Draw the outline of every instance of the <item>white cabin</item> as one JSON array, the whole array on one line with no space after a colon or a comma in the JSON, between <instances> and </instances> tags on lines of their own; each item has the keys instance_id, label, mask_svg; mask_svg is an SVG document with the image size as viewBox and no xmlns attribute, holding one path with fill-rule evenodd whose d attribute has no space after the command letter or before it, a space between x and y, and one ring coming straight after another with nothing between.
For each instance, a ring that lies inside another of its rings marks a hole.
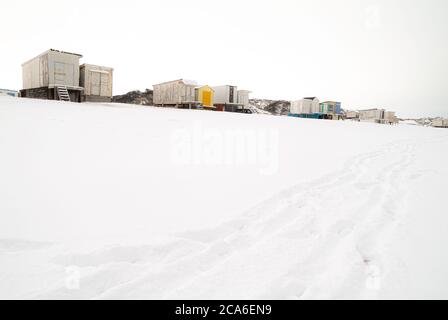
<instances>
[{"instance_id":1,"label":"white cabin","mask_svg":"<svg viewBox=\"0 0 448 320\"><path fill-rule=\"evenodd\" d=\"M385 114L385 110L383 109L368 109L364 110L360 110L359 113L359 117L360 121L369 122L378 122L382 119L384 119Z\"/></svg>"},{"instance_id":2,"label":"white cabin","mask_svg":"<svg viewBox=\"0 0 448 320\"><path fill-rule=\"evenodd\" d=\"M433 127L442 128L448 128L448 119L444 119L440 118L439 119L435 119L432 121L432 125Z\"/></svg>"},{"instance_id":3,"label":"white cabin","mask_svg":"<svg viewBox=\"0 0 448 320\"><path fill-rule=\"evenodd\" d=\"M293 114L297 115L304 114L310 114L319 113L320 111L320 102L318 98L314 97L306 97L302 99L297 101L292 101L291 104L290 113Z\"/></svg>"},{"instance_id":4,"label":"white cabin","mask_svg":"<svg viewBox=\"0 0 448 320\"><path fill-rule=\"evenodd\" d=\"M396 118L395 112L389 111L384 110L386 109L368 109L366 110L360 110L359 113L359 120L365 122L370 122L384 124L395 124L399 122L397 116Z\"/></svg>"},{"instance_id":5,"label":"white cabin","mask_svg":"<svg viewBox=\"0 0 448 320\"><path fill-rule=\"evenodd\" d=\"M180 80L176 80L153 85L153 93L154 105L164 106L187 107L192 107L197 105L200 103L196 99L196 95L195 93L198 86L197 82L183 79L178 79Z\"/></svg>"},{"instance_id":6,"label":"white cabin","mask_svg":"<svg viewBox=\"0 0 448 320\"><path fill-rule=\"evenodd\" d=\"M387 111L385 112L384 123L389 124L395 124L399 123L399 119L397 117L395 112L389 111Z\"/></svg>"},{"instance_id":7,"label":"white cabin","mask_svg":"<svg viewBox=\"0 0 448 320\"><path fill-rule=\"evenodd\" d=\"M218 111L223 111L234 112L239 108L238 99L238 93L237 86L227 85L221 86L215 86L211 88L215 91L214 101L214 105Z\"/></svg>"},{"instance_id":8,"label":"white cabin","mask_svg":"<svg viewBox=\"0 0 448 320\"><path fill-rule=\"evenodd\" d=\"M57 86L63 86L75 89L80 89L79 82L80 77L79 72L79 62L82 55L51 49L22 64L23 85L23 89L48 88L53 88Z\"/></svg>"},{"instance_id":9,"label":"white cabin","mask_svg":"<svg viewBox=\"0 0 448 320\"><path fill-rule=\"evenodd\" d=\"M236 86L226 85L222 86L215 86L211 88L215 91L215 104L219 105L234 104L238 104L238 91Z\"/></svg>"},{"instance_id":10,"label":"white cabin","mask_svg":"<svg viewBox=\"0 0 448 320\"><path fill-rule=\"evenodd\" d=\"M79 61L83 55L51 49L22 64L23 89L20 92L22 97L31 98L69 101L76 102L80 102L83 89L79 84L80 77Z\"/></svg>"},{"instance_id":11,"label":"white cabin","mask_svg":"<svg viewBox=\"0 0 448 320\"><path fill-rule=\"evenodd\" d=\"M348 119L359 119L359 113L356 111L346 111L345 114L345 118Z\"/></svg>"},{"instance_id":12,"label":"white cabin","mask_svg":"<svg viewBox=\"0 0 448 320\"><path fill-rule=\"evenodd\" d=\"M249 96L251 92L247 90L238 90L237 92L238 98L237 100L238 104L244 107L248 107L249 105Z\"/></svg>"},{"instance_id":13,"label":"white cabin","mask_svg":"<svg viewBox=\"0 0 448 320\"><path fill-rule=\"evenodd\" d=\"M113 95L113 68L94 65L88 64L84 64L80 66L80 86L84 88L84 92L82 96L82 101L103 102L111 102Z\"/></svg>"}]
</instances>

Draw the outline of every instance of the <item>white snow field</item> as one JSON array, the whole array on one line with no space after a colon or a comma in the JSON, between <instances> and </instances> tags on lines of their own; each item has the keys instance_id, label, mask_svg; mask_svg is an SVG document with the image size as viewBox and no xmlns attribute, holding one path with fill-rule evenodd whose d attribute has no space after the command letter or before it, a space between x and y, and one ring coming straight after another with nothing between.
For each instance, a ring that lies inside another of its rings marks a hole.
<instances>
[{"instance_id":1,"label":"white snow field","mask_svg":"<svg viewBox=\"0 0 448 320\"><path fill-rule=\"evenodd\" d=\"M251 115L106 104L81 104L0 97L0 299L7 299L315 299L448 299L448 130L405 125L389 126L344 121L334 122L259 115Z\"/></svg>"}]
</instances>

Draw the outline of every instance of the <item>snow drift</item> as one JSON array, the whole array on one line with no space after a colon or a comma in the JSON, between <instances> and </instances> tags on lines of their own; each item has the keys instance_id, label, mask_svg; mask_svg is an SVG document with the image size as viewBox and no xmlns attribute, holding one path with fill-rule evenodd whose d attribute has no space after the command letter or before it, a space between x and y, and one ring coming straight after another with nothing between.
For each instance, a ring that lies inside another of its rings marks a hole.
<instances>
[{"instance_id":1,"label":"snow drift","mask_svg":"<svg viewBox=\"0 0 448 320\"><path fill-rule=\"evenodd\" d=\"M248 115L132 106L117 104L77 104L0 97L0 298L85 299L241 298L245 299L448 298L448 253L446 249L448 220L444 198L448 185L448 131L407 125L389 126L362 123L322 121L260 115Z\"/></svg>"}]
</instances>

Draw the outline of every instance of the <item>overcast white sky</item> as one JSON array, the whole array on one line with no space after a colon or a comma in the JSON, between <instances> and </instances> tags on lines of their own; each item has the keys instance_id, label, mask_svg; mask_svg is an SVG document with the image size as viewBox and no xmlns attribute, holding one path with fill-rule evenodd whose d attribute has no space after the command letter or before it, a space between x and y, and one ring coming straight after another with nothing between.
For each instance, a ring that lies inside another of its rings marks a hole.
<instances>
[{"instance_id":1,"label":"overcast white sky","mask_svg":"<svg viewBox=\"0 0 448 320\"><path fill-rule=\"evenodd\" d=\"M0 70L0 88L21 89L21 63L51 48L84 54L83 62L115 67L114 95L132 90L150 88L156 83L181 78L192 79L206 85L233 84L253 91L252 97L294 100L307 96L317 96L322 100L339 100L347 108L387 107L398 111L400 116L441 115L448 116L448 0L193 0L156 0L150 1L80 0L76 1L54 0L4 0L0 8L1 51Z\"/></svg>"}]
</instances>

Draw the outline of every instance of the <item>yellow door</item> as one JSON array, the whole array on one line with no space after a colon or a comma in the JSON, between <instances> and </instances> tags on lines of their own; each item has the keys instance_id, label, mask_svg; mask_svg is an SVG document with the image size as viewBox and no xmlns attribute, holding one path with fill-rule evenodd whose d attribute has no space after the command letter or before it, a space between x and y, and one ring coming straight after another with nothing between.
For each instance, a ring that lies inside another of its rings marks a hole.
<instances>
[{"instance_id":1,"label":"yellow door","mask_svg":"<svg viewBox=\"0 0 448 320\"><path fill-rule=\"evenodd\" d=\"M203 91L202 96L202 102L204 106L211 106L211 92L209 91Z\"/></svg>"}]
</instances>

